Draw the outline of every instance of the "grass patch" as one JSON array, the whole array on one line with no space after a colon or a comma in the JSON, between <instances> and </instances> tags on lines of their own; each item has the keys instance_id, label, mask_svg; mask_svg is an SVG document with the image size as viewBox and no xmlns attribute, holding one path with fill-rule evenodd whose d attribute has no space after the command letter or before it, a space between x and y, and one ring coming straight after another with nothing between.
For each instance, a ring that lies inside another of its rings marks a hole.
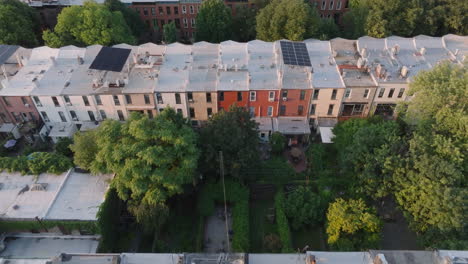
<instances>
[{"instance_id":1,"label":"grass patch","mask_svg":"<svg viewBox=\"0 0 468 264\"><path fill-rule=\"evenodd\" d=\"M270 213L274 213L274 201L271 197L270 199L264 199L252 201L250 205L250 229L251 251L253 253L267 253L268 251L264 246L263 241L264 237L268 234L277 234L277 228L275 223L268 220L266 216ZM270 211L270 208L273 208L273 211Z\"/></svg>"}]
</instances>

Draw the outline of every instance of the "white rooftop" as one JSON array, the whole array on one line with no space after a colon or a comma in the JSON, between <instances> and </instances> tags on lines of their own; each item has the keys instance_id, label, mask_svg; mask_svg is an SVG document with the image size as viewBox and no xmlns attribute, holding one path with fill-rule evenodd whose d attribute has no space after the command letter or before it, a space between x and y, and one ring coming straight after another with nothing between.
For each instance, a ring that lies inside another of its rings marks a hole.
<instances>
[{"instance_id":1,"label":"white rooftop","mask_svg":"<svg viewBox=\"0 0 468 264\"><path fill-rule=\"evenodd\" d=\"M7 219L33 219L37 217L49 220L96 220L97 207L101 204L104 199L108 184L106 180L111 177L107 175L92 176L87 174L76 173L71 170L60 175L46 174L40 174L39 176L27 175L22 176L18 173L14 173L0 172L0 218Z\"/></svg>"},{"instance_id":2,"label":"white rooftop","mask_svg":"<svg viewBox=\"0 0 468 264\"><path fill-rule=\"evenodd\" d=\"M178 263L179 258L184 256L183 255L175 254L166 254L162 253L158 254L143 254L139 253L135 254L131 253L124 253L122 254L121 255L121 264L151 264L155 263L160 264L171 264Z\"/></svg>"},{"instance_id":3,"label":"white rooftop","mask_svg":"<svg viewBox=\"0 0 468 264\"><path fill-rule=\"evenodd\" d=\"M259 40L255 40L248 42L248 69L251 81L250 79L249 90L261 90L265 89L272 90L280 89L279 84L279 80L277 62L276 63L277 57L275 51L275 43L261 41Z\"/></svg>"},{"instance_id":4,"label":"white rooftop","mask_svg":"<svg viewBox=\"0 0 468 264\"><path fill-rule=\"evenodd\" d=\"M330 42L311 39L305 40L308 51L313 71L312 82L312 86L315 88L344 88L344 83L342 79L336 63L332 54Z\"/></svg>"},{"instance_id":5,"label":"white rooftop","mask_svg":"<svg viewBox=\"0 0 468 264\"><path fill-rule=\"evenodd\" d=\"M457 59L460 63L464 63L466 60L467 55L468 57L468 36L461 36L450 34L443 37L443 40L445 44L445 46Z\"/></svg>"},{"instance_id":6,"label":"white rooftop","mask_svg":"<svg viewBox=\"0 0 468 264\"><path fill-rule=\"evenodd\" d=\"M351 264L372 264L373 262L369 253L367 252L326 252L312 251L308 251L306 255L311 255L315 256L316 262L322 264L344 264L342 263Z\"/></svg>"},{"instance_id":7,"label":"white rooftop","mask_svg":"<svg viewBox=\"0 0 468 264\"><path fill-rule=\"evenodd\" d=\"M249 254L248 257L248 263L251 264L305 264L306 262L306 254Z\"/></svg>"}]
</instances>

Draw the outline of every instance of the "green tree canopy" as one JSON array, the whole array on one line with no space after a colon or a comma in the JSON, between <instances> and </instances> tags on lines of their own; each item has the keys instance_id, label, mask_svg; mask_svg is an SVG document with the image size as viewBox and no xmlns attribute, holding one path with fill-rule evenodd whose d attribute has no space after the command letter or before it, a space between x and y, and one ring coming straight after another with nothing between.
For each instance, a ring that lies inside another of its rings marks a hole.
<instances>
[{"instance_id":1,"label":"green tree canopy","mask_svg":"<svg viewBox=\"0 0 468 264\"><path fill-rule=\"evenodd\" d=\"M306 186L300 186L296 189L288 194L286 201L287 206L285 208L285 212L287 216L291 221L292 228L297 230L306 225L308 225L320 223L323 219L325 208L323 208L323 203L319 195L313 192L310 187Z\"/></svg>"},{"instance_id":2,"label":"green tree canopy","mask_svg":"<svg viewBox=\"0 0 468 264\"><path fill-rule=\"evenodd\" d=\"M458 234L458 241L466 221L466 208L468 164L466 158L468 154L468 106L465 101L468 96L468 74L466 66L462 66L444 63L429 71L420 73L410 85L409 95L417 95L402 109L407 109L403 113L404 118L414 131L412 137L409 141L409 149L408 154L388 165L394 169L394 178L398 188L395 195L401 207L409 213L414 228L420 232L434 231L439 234L439 240L449 234Z\"/></svg>"},{"instance_id":3,"label":"green tree canopy","mask_svg":"<svg viewBox=\"0 0 468 264\"><path fill-rule=\"evenodd\" d=\"M85 46L97 44L107 46L120 43L135 44L136 42L129 27L126 23L124 17L120 11L111 12L106 5L98 4L94 2L85 2L83 6L71 6L63 9L59 15L57 24L52 32L48 30L44 32L43 37L46 44L51 47L59 47L69 45Z\"/></svg>"},{"instance_id":4,"label":"green tree canopy","mask_svg":"<svg viewBox=\"0 0 468 264\"><path fill-rule=\"evenodd\" d=\"M164 40L166 44L168 44L173 43L177 41L177 29L174 21L170 23L166 24L163 26L163 30Z\"/></svg>"},{"instance_id":5,"label":"green tree canopy","mask_svg":"<svg viewBox=\"0 0 468 264\"><path fill-rule=\"evenodd\" d=\"M316 36L319 28L320 22L318 15L317 10L313 8L302 0L273 0L264 8L260 10L256 18L257 26L257 38L266 41L274 41L282 39L287 39L297 41Z\"/></svg>"},{"instance_id":6,"label":"green tree canopy","mask_svg":"<svg viewBox=\"0 0 468 264\"><path fill-rule=\"evenodd\" d=\"M317 34L318 38L322 40L327 40L332 39L337 37L341 34L340 30L338 26L333 19L329 18L325 19L320 20L319 28Z\"/></svg>"},{"instance_id":7,"label":"green tree canopy","mask_svg":"<svg viewBox=\"0 0 468 264\"><path fill-rule=\"evenodd\" d=\"M38 16L35 10L26 4L16 0L0 0L0 44L13 45L18 45L26 47L34 47L39 44L37 36L40 30L39 24L40 25Z\"/></svg>"},{"instance_id":8,"label":"green tree canopy","mask_svg":"<svg viewBox=\"0 0 468 264\"><path fill-rule=\"evenodd\" d=\"M233 40L241 42L247 42L256 38L256 14L257 14L256 10L251 8L247 5L241 5L237 7L236 12L233 18L232 26L233 36Z\"/></svg>"},{"instance_id":9,"label":"green tree canopy","mask_svg":"<svg viewBox=\"0 0 468 264\"><path fill-rule=\"evenodd\" d=\"M326 232L328 236L328 242L333 249L346 250L364 250L376 247L378 243L381 224L373 209L369 208L362 199L354 200L345 200L339 197L335 202L331 203L328 209L327 216L327 222Z\"/></svg>"},{"instance_id":10,"label":"green tree canopy","mask_svg":"<svg viewBox=\"0 0 468 264\"><path fill-rule=\"evenodd\" d=\"M247 170L255 165L259 159L258 146L259 142L257 130L257 124L252 120L249 112L244 107L231 106L228 111L221 111L217 113L209 120L207 125L202 129L201 133L200 146L203 151L203 167L207 173L215 173L219 171L219 151L223 151L225 173L234 177L243 178L243 170Z\"/></svg>"},{"instance_id":11,"label":"green tree canopy","mask_svg":"<svg viewBox=\"0 0 468 264\"><path fill-rule=\"evenodd\" d=\"M74 154L74 164L79 167L86 170L91 170L91 165L95 159L96 155L98 151L98 147L96 143L96 130L90 130L92 131L81 132L75 133L74 138L74 143L70 147Z\"/></svg>"},{"instance_id":12,"label":"green tree canopy","mask_svg":"<svg viewBox=\"0 0 468 264\"><path fill-rule=\"evenodd\" d=\"M286 146L287 140L285 136L279 132L276 132L272 133L270 141L271 149L272 153L276 154L277 155L281 155Z\"/></svg>"},{"instance_id":13,"label":"green tree canopy","mask_svg":"<svg viewBox=\"0 0 468 264\"><path fill-rule=\"evenodd\" d=\"M228 7L227 8L222 0L205 0L202 4L199 12L197 16L197 24L196 41L205 41L214 43L218 43L227 40L231 39L232 25L232 21L231 12Z\"/></svg>"},{"instance_id":14,"label":"green tree canopy","mask_svg":"<svg viewBox=\"0 0 468 264\"><path fill-rule=\"evenodd\" d=\"M105 4L111 12L115 12L117 11L121 12L125 20L126 24L130 27L131 31L136 38L141 38L142 36L146 31L148 29L146 24L142 21L138 13L134 10L122 2L118 0L105 0Z\"/></svg>"}]
</instances>

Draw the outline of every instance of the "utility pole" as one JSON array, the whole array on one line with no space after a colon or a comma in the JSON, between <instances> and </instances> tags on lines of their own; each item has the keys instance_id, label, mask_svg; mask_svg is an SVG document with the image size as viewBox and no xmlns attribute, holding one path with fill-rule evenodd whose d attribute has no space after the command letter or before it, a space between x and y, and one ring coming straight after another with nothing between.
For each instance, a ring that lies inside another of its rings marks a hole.
<instances>
[{"instance_id":1,"label":"utility pole","mask_svg":"<svg viewBox=\"0 0 468 264\"><path fill-rule=\"evenodd\" d=\"M224 176L224 169L223 156L223 152L221 151L219 151L220 163L220 170L223 188L224 200L225 221L226 229L227 247L228 247L227 251L229 254L230 250L230 246L229 229L228 222L227 207L226 194Z\"/></svg>"}]
</instances>

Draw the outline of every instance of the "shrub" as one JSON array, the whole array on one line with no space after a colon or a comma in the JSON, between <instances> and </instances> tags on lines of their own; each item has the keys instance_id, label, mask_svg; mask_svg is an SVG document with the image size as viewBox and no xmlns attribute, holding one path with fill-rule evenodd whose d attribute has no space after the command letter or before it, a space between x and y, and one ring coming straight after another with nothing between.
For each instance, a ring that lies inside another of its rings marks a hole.
<instances>
[{"instance_id":1,"label":"shrub","mask_svg":"<svg viewBox=\"0 0 468 264\"><path fill-rule=\"evenodd\" d=\"M55 152L64 156L68 157L72 157L73 155L73 153L70 147L73 143L73 141L71 138L65 137L64 138L60 138L53 148L55 148Z\"/></svg>"},{"instance_id":2,"label":"shrub","mask_svg":"<svg viewBox=\"0 0 468 264\"><path fill-rule=\"evenodd\" d=\"M45 172L50 173L56 174L60 174L70 169L73 165L70 159L62 155L54 153L42 152L35 152L30 155L28 162L29 171L33 174L38 175Z\"/></svg>"},{"instance_id":3,"label":"shrub","mask_svg":"<svg viewBox=\"0 0 468 264\"><path fill-rule=\"evenodd\" d=\"M120 239L119 230L119 226L120 222L119 220L121 201L119 198L115 189L113 187L107 192L105 200L101 205L97 214L97 226L102 237L99 247L99 252L113 252L117 250L117 245L114 244Z\"/></svg>"},{"instance_id":4,"label":"shrub","mask_svg":"<svg viewBox=\"0 0 468 264\"><path fill-rule=\"evenodd\" d=\"M274 132L271 136L270 142L271 146L272 153L278 155L280 155L283 151L286 144L286 139L284 135L279 132Z\"/></svg>"},{"instance_id":5,"label":"shrub","mask_svg":"<svg viewBox=\"0 0 468 264\"><path fill-rule=\"evenodd\" d=\"M269 251L267 252L275 253L279 253L281 250L282 246L280 238L275 234L269 234L264 237L263 242L264 247Z\"/></svg>"},{"instance_id":6,"label":"shrub","mask_svg":"<svg viewBox=\"0 0 468 264\"><path fill-rule=\"evenodd\" d=\"M293 252L292 245L290 230L288 220L285 213L285 197L284 192L281 190L277 192L275 197L276 217L276 221L278 232L282 245L282 252L285 253Z\"/></svg>"},{"instance_id":7,"label":"shrub","mask_svg":"<svg viewBox=\"0 0 468 264\"><path fill-rule=\"evenodd\" d=\"M313 192L310 187L304 186L300 186L289 194L286 200L288 206L285 208L285 212L288 217L291 221L292 226L295 230L299 229L305 225L316 224L322 221L325 209L321 197Z\"/></svg>"}]
</instances>

